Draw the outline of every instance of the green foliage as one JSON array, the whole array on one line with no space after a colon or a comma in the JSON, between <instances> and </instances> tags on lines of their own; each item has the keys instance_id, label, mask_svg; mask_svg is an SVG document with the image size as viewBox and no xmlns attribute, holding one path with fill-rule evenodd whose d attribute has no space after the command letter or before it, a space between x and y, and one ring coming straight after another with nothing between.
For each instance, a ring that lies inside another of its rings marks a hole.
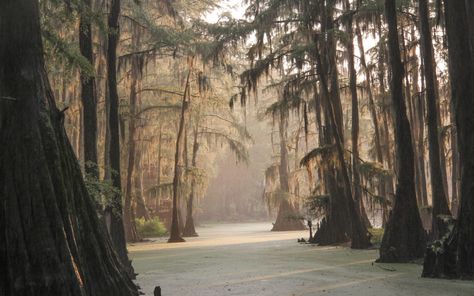
<instances>
[{"instance_id":1,"label":"green foliage","mask_svg":"<svg viewBox=\"0 0 474 296\"><path fill-rule=\"evenodd\" d=\"M237 140L235 140L229 137L227 137L227 144L229 148L233 153L237 159L238 162L244 163L248 163L249 159L249 156L247 147L241 142Z\"/></svg>"},{"instance_id":2,"label":"green foliage","mask_svg":"<svg viewBox=\"0 0 474 296\"><path fill-rule=\"evenodd\" d=\"M270 166L265 170L265 180L266 184L275 184L279 182L279 164L274 164Z\"/></svg>"},{"instance_id":3,"label":"green foliage","mask_svg":"<svg viewBox=\"0 0 474 296\"><path fill-rule=\"evenodd\" d=\"M167 183L162 183L156 186L154 186L148 189L148 192L152 198L156 198L160 199L164 197L171 197L172 195L173 182L169 182Z\"/></svg>"},{"instance_id":4,"label":"green foliage","mask_svg":"<svg viewBox=\"0 0 474 296\"><path fill-rule=\"evenodd\" d=\"M249 157L248 150L245 144L239 139L235 139L223 132L215 130L209 128L200 132L207 137L208 143L213 139L217 143L225 144L227 146L237 159L238 162L244 163L248 163Z\"/></svg>"},{"instance_id":5,"label":"green foliage","mask_svg":"<svg viewBox=\"0 0 474 296\"><path fill-rule=\"evenodd\" d=\"M288 192L281 190L280 183L280 173L279 171L280 167L280 163L274 163L265 170L265 186L263 196L263 198L266 203L269 212L279 208L281 202L286 201L293 202L299 197L292 191ZM293 176L290 180L295 180L296 177Z\"/></svg>"},{"instance_id":6,"label":"green foliage","mask_svg":"<svg viewBox=\"0 0 474 296\"><path fill-rule=\"evenodd\" d=\"M371 243L375 245L379 245L381 244L384 232L384 229L382 228L372 228L368 229L371 235Z\"/></svg>"},{"instance_id":7,"label":"green foliage","mask_svg":"<svg viewBox=\"0 0 474 296\"><path fill-rule=\"evenodd\" d=\"M270 115L274 116L283 112L284 114L289 110L299 110L301 106L305 103L304 99L299 96L293 95L290 96L282 98L284 99L276 102L269 106L266 111L266 115Z\"/></svg>"},{"instance_id":8,"label":"green foliage","mask_svg":"<svg viewBox=\"0 0 474 296\"><path fill-rule=\"evenodd\" d=\"M80 53L79 49L75 43L71 43L59 37L55 32L47 30L42 30L43 36L45 41L45 45L46 53L52 57L53 56L61 62L65 64L70 68L80 70L84 76L89 77L94 76L95 69L84 56Z\"/></svg>"},{"instance_id":9,"label":"green foliage","mask_svg":"<svg viewBox=\"0 0 474 296\"><path fill-rule=\"evenodd\" d=\"M130 19L141 27L146 29L148 35L147 48L139 53L153 55L157 53L165 53L170 54L174 57L181 56L192 56L197 55L202 47L202 36L192 24L200 22L196 20L209 10L216 7L215 0L197 1L175 1L161 0L154 3L155 9L150 9L149 5L132 5L132 16ZM160 15L159 19L156 16L156 10ZM125 54L122 59L131 56Z\"/></svg>"},{"instance_id":10,"label":"green foliage","mask_svg":"<svg viewBox=\"0 0 474 296\"><path fill-rule=\"evenodd\" d=\"M118 210L114 206L114 199L117 195L121 195L120 189L115 188L110 180L101 180L96 177L92 174L85 173L84 180L87 190L91 196L101 208L110 208L114 211ZM84 165L97 169L98 169L96 164L88 162Z\"/></svg>"},{"instance_id":11,"label":"green foliage","mask_svg":"<svg viewBox=\"0 0 474 296\"><path fill-rule=\"evenodd\" d=\"M212 61L216 63L224 59L224 53L228 47L236 48L240 40L244 39L255 30L254 24L240 20L235 20L226 15L216 24L211 24L204 22L195 20L193 23L194 29L198 32L200 36L208 36L210 40L202 40L196 43L197 51L205 61Z\"/></svg>"},{"instance_id":12,"label":"green foliage","mask_svg":"<svg viewBox=\"0 0 474 296\"><path fill-rule=\"evenodd\" d=\"M140 237L148 238L153 237L161 237L167 235L167 231L165 227L158 217L156 217L150 220L146 220L143 218L137 219L135 220L137 229L137 231Z\"/></svg>"},{"instance_id":13,"label":"green foliage","mask_svg":"<svg viewBox=\"0 0 474 296\"><path fill-rule=\"evenodd\" d=\"M383 168L382 164L375 162L371 162L363 161L358 164L358 169L362 180L362 184L364 184L367 186L360 185L362 189L366 192L371 199L373 203L383 206L391 206L391 201L387 196L383 196L372 193L375 189L378 186L384 182L390 181L393 177L393 173L389 170Z\"/></svg>"},{"instance_id":14,"label":"green foliage","mask_svg":"<svg viewBox=\"0 0 474 296\"><path fill-rule=\"evenodd\" d=\"M455 231L455 227L456 221L451 216L445 215L439 215L438 218L441 219L446 226L446 231L444 235L438 240L436 240L429 246L435 254L442 254L445 252L445 248L448 244L448 242L453 236L453 232Z\"/></svg>"},{"instance_id":15,"label":"green foliage","mask_svg":"<svg viewBox=\"0 0 474 296\"><path fill-rule=\"evenodd\" d=\"M147 27L151 37L151 47L154 51L165 50L177 51L178 50L185 52L192 48L191 47L192 41L194 37L193 31L188 29L184 29L180 30L174 26L162 25L157 25L149 19L152 17L146 15L144 11L141 20L143 21L143 25ZM187 52L188 54L192 54L192 52Z\"/></svg>"},{"instance_id":16,"label":"green foliage","mask_svg":"<svg viewBox=\"0 0 474 296\"><path fill-rule=\"evenodd\" d=\"M369 196L375 204L384 205L390 206L391 205L391 201L385 196L377 195L370 195L369 193Z\"/></svg>"},{"instance_id":17,"label":"green foliage","mask_svg":"<svg viewBox=\"0 0 474 296\"><path fill-rule=\"evenodd\" d=\"M205 169L190 166L185 169L183 179L179 184L179 188L180 196L184 196L187 197L191 195L189 194L194 194L194 197L197 198L202 197L205 193L207 189L209 177Z\"/></svg>"},{"instance_id":18,"label":"green foliage","mask_svg":"<svg viewBox=\"0 0 474 296\"><path fill-rule=\"evenodd\" d=\"M263 196L265 201L267 205L267 207L270 212L276 209L278 209L281 202L286 201L284 200L290 201L290 200L295 197L290 193L278 189L274 191L265 191Z\"/></svg>"},{"instance_id":19,"label":"green foliage","mask_svg":"<svg viewBox=\"0 0 474 296\"><path fill-rule=\"evenodd\" d=\"M317 166L318 165L325 167L334 164L337 160L336 150L334 145L327 145L320 147L316 148L311 151L301 159L300 164L302 166L308 167L312 167L311 163L315 162Z\"/></svg>"},{"instance_id":20,"label":"green foliage","mask_svg":"<svg viewBox=\"0 0 474 296\"><path fill-rule=\"evenodd\" d=\"M303 206L305 210L307 219L310 220L319 219L326 216L328 210L330 206L330 202L331 196L327 194L318 194L316 189L310 196L305 197L304 201Z\"/></svg>"},{"instance_id":21,"label":"green foliage","mask_svg":"<svg viewBox=\"0 0 474 296\"><path fill-rule=\"evenodd\" d=\"M327 208L328 209L330 202L330 195L313 195L309 197L308 197L305 203L305 206L312 211L317 212L325 212Z\"/></svg>"},{"instance_id":22,"label":"green foliage","mask_svg":"<svg viewBox=\"0 0 474 296\"><path fill-rule=\"evenodd\" d=\"M367 161L359 164L358 168L360 173L364 178L369 179L376 178L379 180L390 180L393 176L392 172L383 168L383 167L380 163L374 162L367 162Z\"/></svg>"},{"instance_id":23,"label":"green foliage","mask_svg":"<svg viewBox=\"0 0 474 296\"><path fill-rule=\"evenodd\" d=\"M40 10L42 35L44 43L45 55L48 62L48 67L55 67L49 70L54 72L63 71L65 72L58 75L73 75L74 70L79 70L84 77L91 77L95 75L95 71L94 67L86 58L81 55L77 38L78 34L77 29L77 21L81 16L82 26L78 30L87 30L83 25L90 24L100 32L107 32L102 12L93 10L80 0L47 0L41 1ZM63 66L66 68L59 70L58 66Z\"/></svg>"}]
</instances>

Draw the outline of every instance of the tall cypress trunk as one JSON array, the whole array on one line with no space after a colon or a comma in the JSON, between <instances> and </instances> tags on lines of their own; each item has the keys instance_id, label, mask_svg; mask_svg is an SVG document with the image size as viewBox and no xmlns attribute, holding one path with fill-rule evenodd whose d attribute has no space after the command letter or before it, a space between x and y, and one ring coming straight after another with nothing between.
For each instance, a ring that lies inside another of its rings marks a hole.
<instances>
[{"instance_id":1,"label":"tall cypress trunk","mask_svg":"<svg viewBox=\"0 0 474 296\"><path fill-rule=\"evenodd\" d=\"M162 129L164 129L162 125L159 126L159 130L158 155L156 172L157 176L156 181L156 186L160 187L161 181L161 175L162 167L161 163L162 155L163 133ZM154 208L155 216L158 212L159 208L159 200L160 196L158 195L159 196L155 196L155 204Z\"/></svg>"},{"instance_id":2,"label":"tall cypress trunk","mask_svg":"<svg viewBox=\"0 0 474 296\"><path fill-rule=\"evenodd\" d=\"M379 16L377 19L377 30L380 39L379 44L379 52L378 56L377 65L379 85L379 92L380 98L383 108L381 113L383 126L381 134L383 134L383 140L385 148L385 159L387 164L387 168L395 173L395 169L393 165L391 149L391 138L389 134L389 126L390 112L391 108L388 106L386 93L385 88L385 62L386 56L385 51L385 47L382 41L382 21ZM393 180L392 178L386 183L387 193L387 197L393 194Z\"/></svg>"},{"instance_id":3,"label":"tall cypress trunk","mask_svg":"<svg viewBox=\"0 0 474 296\"><path fill-rule=\"evenodd\" d=\"M340 96L339 77L337 66L337 43L334 34L334 13L336 5L336 1L332 0L327 3L328 14L327 12L327 30L329 34L327 41L327 46L328 54L330 87L326 86L328 93L326 94L329 119L331 122L338 158L340 165L338 174L338 178L342 179L341 183L345 206L347 210L351 229L350 238L351 236L351 248L361 249L371 246L370 239L366 226L362 221L359 210L358 212L352 196L351 183L349 176L349 171L344 156L344 131L342 105Z\"/></svg>"},{"instance_id":4,"label":"tall cypress trunk","mask_svg":"<svg viewBox=\"0 0 474 296\"><path fill-rule=\"evenodd\" d=\"M128 259L122 213L121 179L120 156L120 142L119 119L119 100L117 86L117 48L119 37L119 28L120 0L111 0L110 9L108 20L108 31L107 64L107 80L108 88L109 110L108 116L110 135L109 158L110 164L112 184L119 193L115 194L112 198L109 206L106 207L105 212L110 222L109 231L110 236L121 261L129 270L130 274L133 274L133 267Z\"/></svg>"},{"instance_id":5,"label":"tall cypress trunk","mask_svg":"<svg viewBox=\"0 0 474 296\"><path fill-rule=\"evenodd\" d=\"M104 119L105 124L104 141L103 159L104 171L103 180L109 181L111 180L111 176L110 155L110 124L109 120L110 108L110 100L108 96L108 85L106 81L105 84L104 105L105 111L105 121ZM110 225L107 225L107 226L109 230Z\"/></svg>"},{"instance_id":6,"label":"tall cypress trunk","mask_svg":"<svg viewBox=\"0 0 474 296\"><path fill-rule=\"evenodd\" d=\"M318 135L318 147L322 147L324 144L324 129L322 121L322 107L321 96L319 95L318 88L317 84L315 84L313 88L314 90L314 99L315 111L316 127L316 131ZM317 179L318 181L322 181L324 179L322 175L323 175L323 171L321 167L317 167L319 168L316 168L317 172ZM319 193L321 193L328 188L324 188L325 182L321 182L322 185L319 191ZM311 184L309 188L312 188Z\"/></svg>"},{"instance_id":7,"label":"tall cypress trunk","mask_svg":"<svg viewBox=\"0 0 474 296\"><path fill-rule=\"evenodd\" d=\"M0 2L0 89L0 142L9 144L0 149L0 214L0 295L50 295L80 296L87 295L138 295L138 291L114 252L104 226L98 218L95 203L85 187L80 168L64 129L64 112L57 109L45 68L40 28L38 1L32 0L5 0Z\"/></svg>"},{"instance_id":8,"label":"tall cypress trunk","mask_svg":"<svg viewBox=\"0 0 474 296\"><path fill-rule=\"evenodd\" d=\"M352 116L352 129L351 133L352 147L352 163L353 193L353 197L357 213L366 227L371 227L370 222L367 216L363 203L361 191L361 180L359 172L359 128L359 106L357 90L357 76L355 68L354 55L354 46L353 41L354 37L352 16L348 18L347 27L348 40L347 44L349 75L349 85L351 94ZM349 8L349 2L345 1L348 8Z\"/></svg>"},{"instance_id":9,"label":"tall cypress trunk","mask_svg":"<svg viewBox=\"0 0 474 296\"><path fill-rule=\"evenodd\" d=\"M125 237L128 242L135 242L141 240L136 230L134 215L132 207L133 199L133 175L136 174L135 165L138 161L135 137L136 133L136 116L138 103L138 96L140 85L142 58L140 55L136 54L131 57L131 73L130 77L131 81L130 86L129 112L128 125L128 161L126 179L125 197L124 200L123 216L125 232ZM131 41L133 49L138 49L140 44L140 31L135 24L132 28L132 34Z\"/></svg>"},{"instance_id":10,"label":"tall cypress trunk","mask_svg":"<svg viewBox=\"0 0 474 296\"><path fill-rule=\"evenodd\" d=\"M134 242L138 241L138 236L133 226L132 215L132 198L133 194L132 189L132 179L134 171L135 163L136 152L135 145L135 110L137 102L137 81L136 77L133 73L132 83L130 87L130 117L128 123L128 150L127 173L125 181L125 197L123 207L123 220L125 232L125 239L129 242ZM136 71L132 65L132 73Z\"/></svg>"},{"instance_id":11,"label":"tall cypress trunk","mask_svg":"<svg viewBox=\"0 0 474 296\"><path fill-rule=\"evenodd\" d=\"M406 66L411 66L412 92L412 96L414 116L416 128L417 140L415 141L417 148L416 148L418 156L417 159L418 170L420 175L421 199L424 206L428 206L428 198L425 163L425 144L424 146L425 134L424 128L425 124L425 103L419 89L419 67L418 59L414 58L416 55L416 48L411 48L410 60L413 61ZM412 40L416 40L415 29L413 25L410 32Z\"/></svg>"},{"instance_id":12,"label":"tall cypress trunk","mask_svg":"<svg viewBox=\"0 0 474 296\"><path fill-rule=\"evenodd\" d=\"M384 164L383 154L381 142L380 137L380 131L379 122L378 118L374 99L373 95L370 71L368 69L365 57L365 50L364 48L362 34L358 24L356 21L356 33L360 55L360 62L362 67L364 71L366 84L366 90L368 95L369 103L369 109L374 127L374 139L376 154L376 159L379 164L383 166ZM381 196L386 197L386 189L387 185L386 182L382 179L378 187L378 194ZM382 203L382 226L384 226L388 218L388 214L387 203Z\"/></svg>"},{"instance_id":13,"label":"tall cypress trunk","mask_svg":"<svg viewBox=\"0 0 474 296\"><path fill-rule=\"evenodd\" d=\"M91 177L98 178L97 158L98 160L97 151L97 98L95 86L95 77L89 77L81 71L80 79L81 81L81 96L83 108L83 113L82 117L84 130L83 129L84 158L85 170ZM86 11L92 9L91 0L83 0L84 7L80 15L79 45L81 54L85 57L92 66L94 66L93 54L92 31L90 11Z\"/></svg>"},{"instance_id":14,"label":"tall cypress trunk","mask_svg":"<svg viewBox=\"0 0 474 296\"><path fill-rule=\"evenodd\" d=\"M315 111L316 127L316 131L318 135L318 145L321 147L323 144L323 130L322 117L321 102L321 98L318 92L318 88L316 84L315 84L313 88L314 90L314 105Z\"/></svg>"},{"instance_id":15,"label":"tall cypress trunk","mask_svg":"<svg viewBox=\"0 0 474 296\"><path fill-rule=\"evenodd\" d=\"M416 201L416 194L414 180L414 158L410 124L407 117L405 104L402 90L404 71L400 56L395 0L385 0L385 13L389 31L388 39L389 57L391 72L391 96L394 109L395 119L395 136L397 167L398 165L397 185L395 197L395 204L385 230L380 249L380 255L379 262L406 262L423 256L425 244L425 233L423 229Z\"/></svg>"},{"instance_id":16,"label":"tall cypress trunk","mask_svg":"<svg viewBox=\"0 0 474 296\"><path fill-rule=\"evenodd\" d=\"M193 177L191 184L191 191L188 198L186 206L186 220L183 232L183 237L195 237L199 235L196 232L194 223L193 214L193 205L194 203L196 182ZM197 165L197 154L199 149L198 136L198 125L194 129L193 142L192 155L192 159L191 164L194 169Z\"/></svg>"},{"instance_id":17,"label":"tall cypress trunk","mask_svg":"<svg viewBox=\"0 0 474 296\"><path fill-rule=\"evenodd\" d=\"M410 61L410 55L406 45L405 30L404 32L403 25L400 34L403 51L405 88L405 100L408 104L407 109L409 117L409 122L412 129L411 135L412 139L414 158L415 178L416 194L418 206L419 207L427 205L426 179L424 172L424 156L423 149L418 149L420 148L419 137L421 130L416 110L417 108L414 97L411 92L410 74L408 70L410 66L409 59ZM423 148L423 145L420 146Z\"/></svg>"},{"instance_id":18,"label":"tall cypress trunk","mask_svg":"<svg viewBox=\"0 0 474 296\"><path fill-rule=\"evenodd\" d=\"M348 209L345 202L346 200L345 193L337 181L337 168L332 166L318 168L318 176L323 182L325 186L325 191L329 196L329 204L326 209L326 214L319 226L316 233L313 237L312 243L316 243L320 245L329 245L347 242L351 236L351 230L350 219ZM329 92L327 86L327 80L321 60L317 54L316 59L318 65L317 70L320 78L321 96L322 100L320 110L324 112L324 122L325 126L322 126L320 130L320 147L334 145L334 140L332 124L328 103Z\"/></svg>"},{"instance_id":19,"label":"tall cypress trunk","mask_svg":"<svg viewBox=\"0 0 474 296\"><path fill-rule=\"evenodd\" d=\"M459 198L459 181L460 177L459 168L460 164L459 163L459 155L457 141L457 133L455 125L454 108L452 101L450 104L450 113L452 126L451 133L451 139L450 137L451 145L451 151L452 155L451 162L451 181L452 185L451 192L451 202L450 204L451 208L451 212L454 217L457 217L458 212Z\"/></svg>"},{"instance_id":20,"label":"tall cypress trunk","mask_svg":"<svg viewBox=\"0 0 474 296\"><path fill-rule=\"evenodd\" d=\"M181 236L181 232L179 212L179 204L178 200L179 196L179 185L182 174L182 159L184 147L186 117L187 109L189 105L191 96L190 91L190 79L193 67L194 58L192 58L187 77L185 87L184 94L183 94L181 111L176 142L174 165L173 187L172 210L172 217L170 229L170 237L168 242L173 243L186 241Z\"/></svg>"},{"instance_id":21,"label":"tall cypress trunk","mask_svg":"<svg viewBox=\"0 0 474 296\"><path fill-rule=\"evenodd\" d=\"M143 155L142 148L143 150L143 145L139 145L136 151L135 163L134 170L135 171L134 175L134 179L133 183L135 200L135 208L132 207L131 215L132 227L133 232L136 233L138 238L140 238L138 234L136 225L135 218L142 218L146 220L150 220L150 216L148 210L146 201L143 192L143 175L144 173L142 169Z\"/></svg>"},{"instance_id":22,"label":"tall cypress trunk","mask_svg":"<svg viewBox=\"0 0 474 296\"><path fill-rule=\"evenodd\" d=\"M474 278L474 178L474 152L472 148L474 144L474 123L472 119L474 115L474 70L474 50L472 46L474 39L474 5L469 1L444 1L448 42L449 64L449 70L451 85L452 99L454 106L459 154L459 163L461 167L460 202L459 216L450 235L442 244L442 252L437 253L428 247L422 276L435 277L458 277L468 279Z\"/></svg>"},{"instance_id":23,"label":"tall cypress trunk","mask_svg":"<svg viewBox=\"0 0 474 296\"><path fill-rule=\"evenodd\" d=\"M420 32L421 49L424 60L424 64L426 85L426 92L428 131L429 151L430 174L431 178L432 202L433 207L432 216L432 231L435 239L439 235L438 215L450 215L443 181L440 157L440 153L438 127L439 127L437 101L435 87L435 78L434 60L432 46L431 28L429 22L428 13L428 5L427 0L419 0Z\"/></svg>"},{"instance_id":24,"label":"tall cypress trunk","mask_svg":"<svg viewBox=\"0 0 474 296\"><path fill-rule=\"evenodd\" d=\"M84 122L83 118L84 116L83 109L82 105L78 105L78 115L76 128L77 130L77 139L76 137L77 142L76 143L77 147L76 154L78 159L80 163L84 162L84 133Z\"/></svg>"},{"instance_id":25,"label":"tall cypress trunk","mask_svg":"<svg viewBox=\"0 0 474 296\"><path fill-rule=\"evenodd\" d=\"M313 241L322 244L328 244L339 243L351 239L351 248L365 248L370 246L369 234L358 213L352 197L352 187L346 162L344 156L344 141L342 107L339 90L336 51L336 41L334 35L334 17L335 1L328 1L328 3L321 2L322 17L321 30L325 37L319 37L316 41L319 47L315 52L315 57L322 95L326 126L325 144L334 144L339 165L326 171L325 182L330 195L330 201L329 210L321 226L315 235Z\"/></svg>"},{"instance_id":26,"label":"tall cypress trunk","mask_svg":"<svg viewBox=\"0 0 474 296\"><path fill-rule=\"evenodd\" d=\"M344 158L344 151L342 138L335 114L335 109L332 102L326 82L327 82L324 72L319 71L320 79L322 84L323 96L325 99L325 117L328 123L329 128L328 130L333 139L339 166L332 173L328 174L328 185L331 197L330 213L329 213L324 226L319 229L315 236L315 240L320 240L320 236L325 237L323 243L328 244L342 241L330 241L334 239L337 240L346 237L351 239L351 247L358 249L366 248L370 246L370 236L365 225L363 223L352 198L351 185L347 165ZM318 53L317 61L318 65L318 70L322 68L321 58ZM342 188L339 183L338 176L342 179ZM339 219L333 219L341 215ZM330 235L326 234L327 231Z\"/></svg>"},{"instance_id":27,"label":"tall cypress trunk","mask_svg":"<svg viewBox=\"0 0 474 296\"><path fill-rule=\"evenodd\" d=\"M140 70L138 69L139 65L138 57L134 56L132 59L132 63L131 78L129 111L130 117L128 121L128 162L126 178L126 182L123 215L126 242L135 242L140 240L136 229L132 211L132 198L133 200L132 178L135 172L136 154L136 143L135 139L136 127L136 121L137 93L138 73Z\"/></svg>"},{"instance_id":28,"label":"tall cypress trunk","mask_svg":"<svg viewBox=\"0 0 474 296\"><path fill-rule=\"evenodd\" d=\"M385 107L382 108L381 114L383 117L384 126L380 127L372 91L370 71L365 60L365 55L364 44L362 40L362 35L359 28L359 26L356 22L357 38L359 45L359 50L361 53L361 64L364 69L367 82L367 90L369 98L369 107L374 127L376 151L377 161L383 166L385 166L384 161L384 152L382 148L381 140L382 136L385 136L384 142L386 149L385 157L387 160L387 166L389 170L391 169L390 156L390 143L388 133L388 127L385 112ZM392 180L382 180L379 185L379 195L385 197L386 201L382 203L382 227L384 227L388 219L388 209L389 193L392 193ZM379 83L379 91L382 105L384 103L385 99L384 66L383 68L384 52L384 46L380 41L379 56L377 63ZM382 31L380 21L377 25L378 32L381 38ZM384 128L386 132L384 133Z\"/></svg>"},{"instance_id":29,"label":"tall cypress trunk","mask_svg":"<svg viewBox=\"0 0 474 296\"><path fill-rule=\"evenodd\" d=\"M447 166L445 142L445 138L440 131L439 133L438 131L439 147L440 162L441 168L441 172L446 199L449 200L449 190L448 179ZM433 73L434 85L435 90L436 104L438 119L438 130L442 130L445 125L443 121L441 107L441 103L439 89L439 84L436 71L436 62L434 58L434 49L432 46L433 65L433 69L435 69ZM453 113L451 108L452 104L448 104L448 106L445 110L446 116L451 120L452 113Z\"/></svg>"},{"instance_id":30,"label":"tall cypress trunk","mask_svg":"<svg viewBox=\"0 0 474 296\"><path fill-rule=\"evenodd\" d=\"M441 168L441 172L446 199L449 200L449 191L448 178L447 167L446 152L445 143L446 137L440 132L438 132L439 146L440 164ZM436 104L438 119L438 130L441 131L445 125L443 121L441 109L441 103L439 91L439 84L436 72L435 70L433 74L435 85L435 90ZM451 119L450 116L452 116L451 104L449 104L445 112L447 117ZM436 69L436 61L433 58L433 68ZM433 57L434 55L434 49L432 48Z\"/></svg>"},{"instance_id":31,"label":"tall cypress trunk","mask_svg":"<svg viewBox=\"0 0 474 296\"><path fill-rule=\"evenodd\" d=\"M298 218L298 213L290 199L289 172L289 164L287 143L288 139L287 130L288 126L286 110L280 110L279 115L279 124L280 146L280 156L279 175L280 189L281 193L286 195L280 203L276 220L271 231L279 231L302 230L306 229L302 221Z\"/></svg>"},{"instance_id":32,"label":"tall cypress trunk","mask_svg":"<svg viewBox=\"0 0 474 296\"><path fill-rule=\"evenodd\" d=\"M365 50L364 48L362 34L360 29L358 23L356 23L356 32L360 54L360 62L365 74L366 91L367 91L369 102L369 109L374 127L374 139L376 155L376 158L379 163L383 165L383 154L380 139L379 123L374 99L373 94L371 82L371 77L369 69L368 69L365 57Z\"/></svg>"}]
</instances>

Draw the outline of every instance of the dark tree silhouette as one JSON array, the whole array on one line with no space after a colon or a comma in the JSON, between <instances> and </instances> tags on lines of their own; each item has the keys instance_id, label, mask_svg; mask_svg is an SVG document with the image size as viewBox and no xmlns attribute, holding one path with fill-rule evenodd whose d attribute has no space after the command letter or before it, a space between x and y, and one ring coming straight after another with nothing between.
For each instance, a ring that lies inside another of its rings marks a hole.
<instances>
[{"instance_id":1,"label":"dark tree silhouette","mask_svg":"<svg viewBox=\"0 0 474 296\"><path fill-rule=\"evenodd\" d=\"M397 184L395 196L395 203L385 230L381 245L379 262L406 262L423 256L424 252L426 236L421 221L417 205L415 186L414 156L410 126L407 116L403 93L403 87L402 82L404 75L404 70L401 62L398 35L396 7L395 0L385 0L385 8L386 20L388 24L388 37L389 59L391 74L391 97L394 110L395 122L395 136L397 168L398 166Z\"/></svg>"},{"instance_id":2,"label":"dark tree silhouette","mask_svg":"<svg viewBox=\"0 0 474 296\"><path fill-rule=\"evenodd\" d=\"M289 161L287 143L288 145L288 133L287 135L288 123L287 118L288 114L288 110L280 110L278 115L279 115L280 156L279 169L279 177L280 189L283 194L290 194L289 173ZM272 228L272 231L283 231L304 230L306 228L302 221L298 216L298 212L289 198L285 198L280 202L276 220Z\"/></svg>"},{"instance_id":3,"label":"dark tree silhouette","mask_svg":"<svg viewBox=\"0 0 474 296\"><path fill-rule=\"evenodd\" d=\"M183 231L183 236L188 237L193 237L198 236L197 231L196 233L195 226L193 216L193 204L194 204L196 181L193 179L191 182L191 191L188 199L186 205L186 220L185 225ZM198 134L198 126L194 128L193 134L192 157L191 164L194 169L197 165L197 154L199 149Z\"/></svg>"},{"instance_id":4,"label":"dark tree silhouette","mask_svg":"<svg viewBox=\"0 0 474 296\"><path fill-rule=\"evenodd\" d=\"M426 85L427 117L429 148L429 156L432 197L432 230L434 238L437 238L439 230L438 222L438 215L450 215L450 211L448 206L443 180L440 157L439 137L438 128L439 124L438 120L437 99L436 95L435 76L433 49L431 33L431 29L428 17L429 13L427 0L419 0L420 31L421 49L424 64Z\"/></svg>"},{"instance_id":5,"label":"dark tree silhouette","mask_svg":"<svg viewBox=\"0 0 474 296\"><path fill-rule=\"evenodd\" d=\"M91 177L98 178L97 161L97 113L96 109L97 101L97 96L95 86L95 80L94 75L90 77L81 72L81 94L83 109L83 117L82 115L84 130L84 154L85 170ZM83 0L84 7L82 10L80 17L80 26L79 38L80 52L88 61L92 65L94 65L93 54L92 31L90 12L92 0Z\"/></svg>"},{"instance_id":6,"label":"dark tree silhouette","mask_svg":"<svg viewBox=\"0 0 474 296\"><path fill-rule=\"evenodd\" d=\"M123 219L124 225L125 237L127 242L136 242L140 240L140 238L137 232L132 207L133 194L132 183L133 174L139 175L136 172L136 165L138 156L136 144L136 116L137 118L138 93L140 85L139 80L141 77L141 65L143 64L141 56L137 54L132 56L131 60L130 89L129 111L130 115L128 121L128 162L126 174L126 183L124 195ZM133 25L132 30L132 45L134 48L138 48L140 40L140 35L138 30Z\"/></svg>"},{"instance_id":7,"label":"dark tree silhouette","mask_svg":"<svg viewBox=\"0 0 474 296\"><path fill-rule=\"evenodd\" d=\"M359 171L360 156L359 151L359 100L357 90L357 74L355 66L354 44L353 17L351 13L347 17L346 29L348 36L346 47L348 55L349 85L351 95L352 119L351 130L352 152L352 165L353 197L356 211L359 216L367 228L371 226L365 210L362 198L361 185L361 179ZM347 10L350 10L350 4L348 0L345 3Z\"/></svg>"},{"instance_id":8,"label":"dark tree silhouette","mask_svg":"<svg viewBox=\"0 0 474 296\"><path fill-rule=\"evenodd\" d=\"M182 99L182 103L178 128L175 150L174 167L173 184L172 207L172 216L170 230L170 237L168 242L172 243L185 242L181 235L181 222L179 210L179 204L178 200L179 196L179 185L182 174L182 159L185 143L185 129L187 109L190 103L191 94L190 93L190 82L193 66L194 58L192 58L189 63L189 69L186 80L185 88Z\"/></svg>"},{"instance_id":9,"label":"dark tree silhouette","mask_svg":"<svg viewBox=\"0 0 474 296\"><path fill-rule=\"evenodd\" d=\"M461 168L460 201L460 207L458 217L453 229L447 239L428 247L422 276L431 277L456 277L474 279L474 273L474 172L474 152L472 148L474 144L474 123L472 119L474 115L474 50L472 46L474 39L474 5L469 1L444 1L449 55L449 70L451 81L452 100L456 124L459 154L459 164Z\"/></svg>"},{"instance_id":10,"label":"dark tree silhouette","mask_svg":"<svg viewBox=\"0 0 474 296\"><path fill-rule=\"evenodd\" d=\"M110 168L112 172L111 177L112 183L119 193L121 189L120 148L119 115L119 100L117 88L117 46L119 38L119 30L120 0L112 0L110 6L110 11L108 19L108 25L109 31L108 36L107 59L107 76L109 109L108 118L110 134L109 153ZM110 206L104 210L108 218L108 230L115 248L122 262L129 270L130 274L133 274L133 268L130 263L127 254L122 212L122 199L121 194L116 194L113 198Z\"/></svg>"},{"instance_id":11,"label":"dark tree silhouette","mask_svg":"<svg viewBox=\"0 0 474 296\"><path fill-rule=\"evenodd\" d=\"M117 256L107 235L105 227L98 218L95 204L86 189L79 166L63 126L64 111L57 110L45 69L40 28L38 2L34 0L5 0L0 2L0 89L0 138L2 143L9 143L0 149L0 178L2 184L0 194L0 295L138 295L138 291Z\"/></svg>"}]
</instances>

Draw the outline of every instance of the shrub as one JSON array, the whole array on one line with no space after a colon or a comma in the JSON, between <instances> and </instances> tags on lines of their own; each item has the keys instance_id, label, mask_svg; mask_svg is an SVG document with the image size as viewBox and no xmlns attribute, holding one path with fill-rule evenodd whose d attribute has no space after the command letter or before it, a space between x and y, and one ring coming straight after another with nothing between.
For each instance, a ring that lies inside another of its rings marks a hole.
<instances>
[{"instance_id":1,"label":"shrub","mask_svg":"<svg viewBox=\"0 0 474 296\"><path fill-rule=\"evenodd\" d=\"M136 225L138 233L141 237L147 238L152 237L159 237L164 236L168 233L165 227L158 217L153 218L153 219L146 221L144 218L136 219Z\"/></svg>"}]
</instances>

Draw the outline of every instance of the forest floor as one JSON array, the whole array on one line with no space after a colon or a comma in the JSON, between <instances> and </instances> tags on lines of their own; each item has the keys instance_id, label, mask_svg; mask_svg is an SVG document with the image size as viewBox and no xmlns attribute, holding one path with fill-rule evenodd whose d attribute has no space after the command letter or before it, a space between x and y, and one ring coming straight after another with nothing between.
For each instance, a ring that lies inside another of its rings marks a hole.
<instances>
[{"instance_id":1,"label":"forest floor","mask_svg":"<svg viewBox=\"0 0 474 296\"><path fill-rule=\"evenodd\" d=\"M130 245L129 249L135 270L138 274L137 281L146 295L153 295L154 286L161 286L163 296L224 296L228 295L261 296L358 295L363 296L380 295L453 296L474 296L474 282L431 279L420 278L422 266L415 264L377 264L373 262L378 257L378 250L353 250L343 247L320 247L296 243L297 238L307 237L307 232L270 232L271 223L243 223L238 224L204 225L196 229L200 237L187 239L187 243L175 244L167 244L165 239L158 239L148 242Z\"/></svg>"}]
</instances>

